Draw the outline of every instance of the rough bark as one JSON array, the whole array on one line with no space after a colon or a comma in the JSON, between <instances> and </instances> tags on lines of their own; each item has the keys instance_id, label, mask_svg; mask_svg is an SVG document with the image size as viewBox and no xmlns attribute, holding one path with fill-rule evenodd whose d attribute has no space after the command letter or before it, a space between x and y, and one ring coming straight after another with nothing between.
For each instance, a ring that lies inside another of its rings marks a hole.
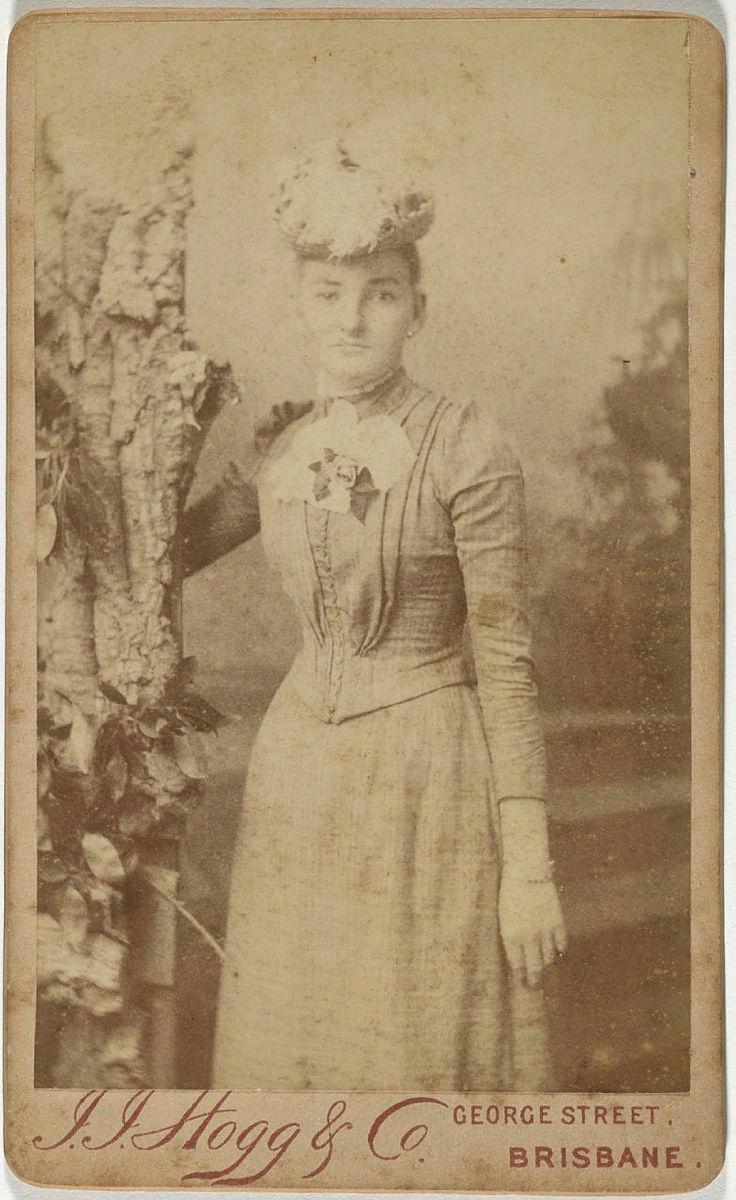
<instances>
[{"instance_id":1,"label":"rough bark","mask_svg":"<svg viewBox=\"0 0 736 1200\"><path fill-rule=\"evenodd\" d=\"M140 179L106 193L70 189L64 174L64 140L45 127L37 163L36 353L39 586L39 979L41 1004L53 1005L40 1022L60 1048L50 1077L57 1086L122 1086L141 1077L141 1020L126 950L126 896L141 840L171 812L181 812L202 788L195 731L212 728L217 715L182 682L177 617L180 586L179 523L206 431L225 402L238 398L228 365L215 365L197 350L187 330L183 308L187 213L191 206L191 147L178 113L162 113L141 155L147 166Z\"/></svg>"}]
</instances>

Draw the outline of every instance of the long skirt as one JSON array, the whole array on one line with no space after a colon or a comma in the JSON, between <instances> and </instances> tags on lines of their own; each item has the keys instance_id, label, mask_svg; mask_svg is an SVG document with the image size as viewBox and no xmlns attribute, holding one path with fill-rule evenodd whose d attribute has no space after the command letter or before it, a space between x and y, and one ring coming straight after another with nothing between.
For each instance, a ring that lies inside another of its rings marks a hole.
<instances>
[{"instance_id":1,"label":"long skirt","mask_svg":"<svg viewBox=\"0 0 736 1200\"><path fill-rule=\"evenodd\" d=\"M499 860L489 758L476 692L464 685L450 686L334 725L311 714L286 679L269 707L254 744L234 855L213 1064L213 1086L245 1090L485 1091L512 1088L543 1089L547 1074L543 997L510 982L500 942L497 918Z\"/></svg>"}]
</instances>

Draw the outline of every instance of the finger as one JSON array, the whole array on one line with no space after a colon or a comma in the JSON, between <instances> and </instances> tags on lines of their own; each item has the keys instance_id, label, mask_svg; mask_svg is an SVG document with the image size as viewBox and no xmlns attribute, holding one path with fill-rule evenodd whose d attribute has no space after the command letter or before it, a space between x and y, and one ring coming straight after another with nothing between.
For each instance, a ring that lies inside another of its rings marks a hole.
<instances>
[{"instance_id":1,"label":"finger","mask_svg":"<svg viewBox=\"0 0 736 1200\"><path fill-rule=\"evenodd\" d=\"M568 943L566 930L564 924L559 924L554 928L552 932L556 948L559 954L564 954L567 949Z\"/></svg>"},{"instance_id":2,"label":"finger","mask_svg":"<svg viewBox=\"0 0 736 1200\"><path fill-rule=\"evenodd\" d=\"M541 943L542 945L542 957L545 966L549 966L554 962L556 955L556 948L554 938L552 932L547 932L542 935Z\"/></svg>"},{"instance_id":3,"label":"finger","mask_svg":"<svg viewBox=\"0 0 736 1200\"><path fill-rule=\"evenodd\" d=\"M535 988L539 985L541 979L542 965L543 966L539 943L537 939L524 944L524 955L526 970L526 976L527 982L530 987Z\"/></svg>"},{"instance_id":4,"label":"finger","mask_svg":"<svg viewBox=\"0 0 736 1200\"><path fill-rule=\"evenodd\" d=\"M505 945L506 954L510 967L515 974L523 974L525 967L525 962L523 949L520 943L516 942L512 942Z\"/></svg>"}]
</instances>

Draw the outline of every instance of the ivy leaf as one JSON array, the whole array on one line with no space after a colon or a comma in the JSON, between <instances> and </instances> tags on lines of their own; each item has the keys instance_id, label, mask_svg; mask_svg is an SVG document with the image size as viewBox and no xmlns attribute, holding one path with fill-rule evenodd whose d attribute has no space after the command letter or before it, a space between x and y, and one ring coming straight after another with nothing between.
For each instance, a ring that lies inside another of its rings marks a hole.
<instances>
[{"instance_id":1,"label":"ivy leaf","mask_svg":"<svg viewBox=\"0 0 736 1200\"><path fill-rule=\"evenodd\" d=\"M166 806L160 805L160 818L165 829L173 824L178 824L189 816L193 809L196 802L190 795L184 794L184 796L176 797L172 798Z\"/></svg>"},{"instance_id":2,"label":"ivy leaf","mask_svg":"<svg viewBox=\"0 0 736 1200\"><path fill-rule=\"evenodd\" d=\"M124 695L117 689L103 680L99 680L99 689L106 698L112 702L121 705L127 705L127 701Z\"/></svg>"},{"instance_id":3,"label":"ivy leaf","mask_svg":"<svg viewBox=\"0 0 736 1200\"><path fill-rule=\"evenodd\" d=\"M137 870L139 865L140 857L138 850L130 848L124 852L123 861L125 871L127 875L133 875Z\"/></svg>"},{"instance_id":4,"label":"ivy leaf","mask_svg":"<svg viewBox=\"0 0 736 1200\"><path fill-rule=\"evenodd\" d=\"M86 773L89 769L95 743L95 732L90 722L79 706L75 704L69 737L69 747L72 759L77 767Z\"/></svg>"},{"instance_id":5,"label":"ivy leaf","mask_svg":"<svg viewBox=\"0 0 736 1200\"><path fill-rule=\"evenodd\" d=\"M89 927L89 917L86 903L80 894L74 886L70 885L65 890L59 916L59 924L64 933L67 942L74 950L80 950L84 943Z\"/></svg>"},{"instance_id":6,"label":"ivy leaf","mask_svg":"<svg viewBox=\"0 0 736 1200\"><path fill-rule=\"evenodd\" d=\"M52 845L48 820L46 814L42 808L37 807L37 848L39 852L50 852L52 849Z\"/></svg>"},{"instance_id":7,"label":"ivy leaf","mask_svg":"<svg viewBox=\"0 0 736 1200\"><path fill-rule=\"evenodd\" d=\"M138 722L139 728L146 738L152 740L156 740L167 726L167 721L163 716L159 715L146 714L140 717Z\"/></svg>"},{"instance_id":8,"label":"ivy leaf","mask_svg":"<svg viewBox=\"0 0 736 1200\"><path fill-rule=\"evenodd\" d=\"M71 733L72 727L71 722L55 727L49 731L49 736L59 741L69 737Z\"/></svg>"},{"instance_id":9,"label":"ivy leaf","mask_svg":"<svg viewBox=\"0 0 736 1200\"><path fill-rule=\"evenodd\" d=\"M51 786L51 791L57 800L65 802L72 806L85 806L94 801L96 790L95 782L92 776L80 770L54 765L52 769Z\"/></svg>"},{"instance_id":10,"label":"ivy leaf","mask_svg":"<svg viewBox=\"0 0 736 1200\"><path fill-rule=\"evenodd\" d=\"M114 893L108 885L97 882L88 887L86 894L89 907L90 932L92 933L104 930L110 925L111 920L112 902Z\"/></svg>"},{"instance_id":11,"label":"ivy leaf","mask_svg":"<svg viewBox=\"0 0 736 1200\"><path fill-rule=\"evenodd\" d=\"M120 942L100 932L90 940L90 956L88 980L95 987L119 997L122 967L126 949ZM110 1010L108 1004L98 1008L93 1002L89 1004L93 1013L97 1010L100 1016Z\"/></svg>"},{"instance_id":12,"label":"ivy leaf","mask_svg":"<svg viewBox=\"0 0 736 1200\"><path fill-rule=\"evenodd\" d=\"M95 745L93 760L95 770L99 773L103 772L111 758L119 751L121 742L122 732L119 719L117 715L107 719L98 729Z\"/></svg>"},{"instance_id":13,"label":"ivy leaf","mask_svg":"<svg viewBox=\"0 0 736 1200\"><path fill-rule=\"evenodd\" d=\"M178 697L192 682L197 669L197 660L195 656L184 656L179 662L172 677L167 684L165 691L166 696L170 699Z\"/></svg>"},{"instance_id":14,"label":"ivy leaf","mask_svg":"<svg viewBox=\"0 0 736 1200\"><path fill-rule=\"evenodd\" d=\"M175 735L173 739L173 756L183 774L192 779L205 779L208 773L208 765L205 751L200 738L197 733L191 731L182 736Z\"/></svg>"},{"instance_id":15,"label":"ivy leaf","mask_svg":"<svg viewBox=\"0 0 736 1200\"><path fill-rule=\"evenodd\" d=\"M36 541L37 549L37 561L43 561L50 555L55 545L58 528L57 514L52 504L44 504L39 509L37 515Z\"/></svg>"},{"instance_id":16,"label":"ivy leaf","mask_svg":"<svg viewBox=\"0 0 736 1200\"><path fill-rule=\"evenodd\" d=\"M37 919L36 938L37 960L37 981L41 988L59 980L60 976L67 980L74 977L74 972L70 967L70 951L64 940L62 931L57 921L48 912L39 912Z\"/></svg>"},{"instance_id":17,"label":"ivy leaf","mask_svg":"<svg viewBox=\"0 0 736 1200\"><path fill-rule=\"evenodd\" d=\"M116 802L122 797L126 789L128 778L128 768L125 760L120 753L116 753L109 760L105 769L105 778L111 799Z\"/></svg>"},{"instance_id":18,"label":"ivy leaf","mask_svg":"<svg viewBox=\"0 0 736 1200\"><path fill-rule=\"evenodd\" d=\"M130 808L120 814L118 825L120 832L125 836L134 838L144 837L158 820L158 814L152 810L149 803L142 803L135 808Z\"/></svg>"},{"instance_id":19,"label":"ivy leaf","mask_svg":"<svg viewBox=\"0 0 736 1200\"><path fill-rule=\"evenodd\" d=\"M39 706L37 710L37 728L39 736L47 735L51 733L53 729L53 720L49 709L44 706Z\"/></svg>"},{"instance_id":20,"label":"ivy leaf","mask_svg":"<svg viewBox=\"0 0 736 1200\"><path fill-rule=\"evenodd\" d=\"M38 877L41 882L49 884L57 884L66 880L69 876L69 870L67 866L59 856L53 853L41 852L38 857Z\"/></svg>"},{"instance_id":21,"label":"ivy leaf","mask_svg":"<svg viewBox=\"0 0 736 1200\"><path fill-rule=\"evenodd\" d=\"M188 781L175 759L173 751L174 735L169 735L169 740L168 752L162 749L152 749L146 753L145 758L147 769L146 792L158 799L162 793L168 798L185 790L188 785Z\"/></svg>"},{"instance_id":22,"label":"ivy leaf","mask_svg":"<svg viewBox=\"0 0 736 1200\"><path fill-rule=\"evenodd\" d=\"M147 772L145 758L135 741L131 739L123 739L121 742L121 751L128 769L128 774L144 780L147 776ZM142 747L147 748L147 742L144 742ZM140 736L136 730L136 741Z\"/></svg>"},{"instance_id":23,"label":"ivy leaf","mask_svg":"<svg viewBox=\"0 0 736 1200\"><path fill-rule=\"evenodd\" d=\"M37 796L39 800L44 799L49 790L51 779L51 767L48 753L41 747L37 756Z\"/></svg>"},{"instance_id":24,"label":"ivy leaf","mask_svg":"<svg viewBox=\"0 0 736 1200\"><path fill-rule=\"evenodd\" d=\"M89 778L78 773L57 768L53 770L51 788L44 800L44 807L47 816L52 843L56 851L66 860L75 861L78 855L81 835L87 821L88 801L91 795L88 789Z\"/></svg>"},{"instance_id":25,"label":"ivy leaf","mask_svg":"<svg viewBox=\"0 0 736 1200\"><path fill-rule=\"evenodd\" d=\"M178 714L195 729L201 732L210 732L216 730L224 724L226 720L225 716L204 698L193 694L182 697L178 702L177 707Z\"/></svg>"},{"instance_id":26,"label":"ivy leaf","mask_svg":"<svg viewBox=\"0 0 736 1200\"><path fill-rule=\"evenodd\" d=\"M93 875L103 883L116 884L123 882L125 878L125 871L118 852L109 840L101 834L95 833L85 833L81 840L83 854L89 868Z\"/></svg>"}]
</instances>

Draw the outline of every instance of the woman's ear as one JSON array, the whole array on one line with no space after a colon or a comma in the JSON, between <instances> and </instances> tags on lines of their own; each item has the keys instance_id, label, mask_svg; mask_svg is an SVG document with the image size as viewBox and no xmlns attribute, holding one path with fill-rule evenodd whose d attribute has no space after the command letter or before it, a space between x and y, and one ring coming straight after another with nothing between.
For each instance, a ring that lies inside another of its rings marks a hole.
<instances>
[{"instance_id":1,"label":"woman's ear","mask_svg":"<svg viewBox=\"0 0 736 1200\"><path fill-rule=\"evenodd\" d=\"M415 289L414 312L414 329L418 332L422 327L426 318L427 301L426 294L420 289Z\"/></svg>"}]
</instances>

